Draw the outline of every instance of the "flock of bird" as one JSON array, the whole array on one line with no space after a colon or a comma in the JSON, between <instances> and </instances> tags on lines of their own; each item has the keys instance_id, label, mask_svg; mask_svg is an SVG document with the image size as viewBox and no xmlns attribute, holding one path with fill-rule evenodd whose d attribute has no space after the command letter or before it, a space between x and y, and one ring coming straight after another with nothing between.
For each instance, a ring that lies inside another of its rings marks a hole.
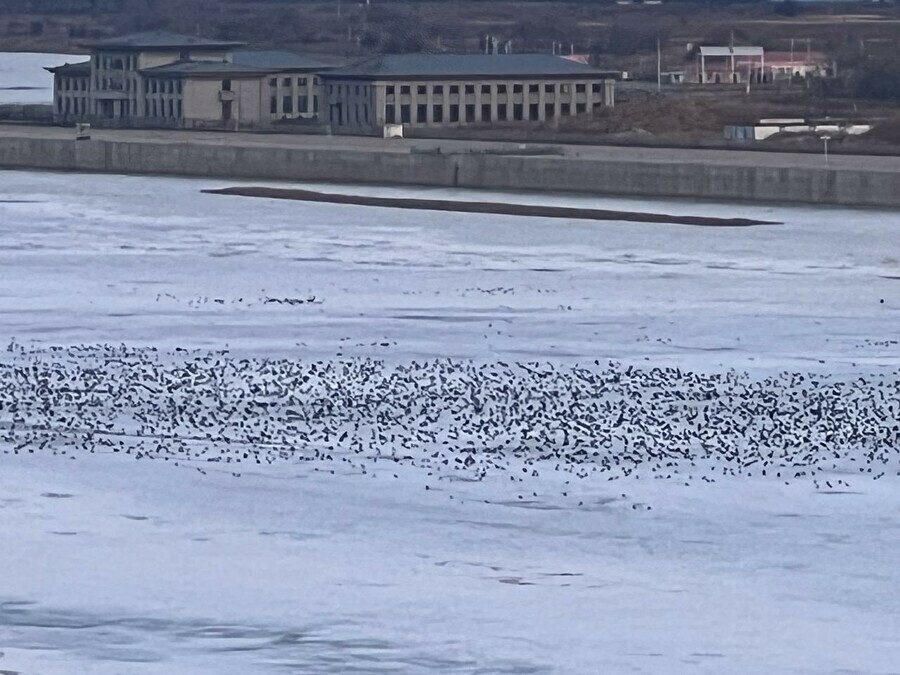
<instances>
[{"instance_id":1,"label":"flock of bird","mask_svg":"<svg viewBox=\"0 0 900 675\"><path fill-rule=\"evenodd\" d=\"M51 453L76 457L83 453L121 453L137 459L175 461L198 469L218 463L239 477L242 467L288 461L309 461L331 466L342 463L364 473L377 461L416 465L439 475L454 474L478 481L491 472L508 471L519 481L549 471L570 473L569 480L600 474L611 480L631 475L686 481L715 481L727 476L758 476L788 482L804 478L846 486L853 477L879 478L900 473L900 371L847 378L792 372L761 378L733 371L702 374L673 367L640 369L612 362L575 365L465 361L444 359L391 364L372 358L309 361L300 359L240 358L225 352L143 349L109 345L78 346L34 351L12 344L0 360L0 451L7 454Z\"/></svg>"}]
</instances>

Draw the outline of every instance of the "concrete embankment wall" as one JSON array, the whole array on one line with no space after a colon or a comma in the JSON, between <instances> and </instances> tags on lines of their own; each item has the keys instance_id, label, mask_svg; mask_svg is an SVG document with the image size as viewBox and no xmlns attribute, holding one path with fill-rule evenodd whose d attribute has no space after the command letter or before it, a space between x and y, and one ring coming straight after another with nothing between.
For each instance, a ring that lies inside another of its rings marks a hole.
<instances>
[{"instance_id":1,"label":"concrete embankment wall","mask_svg":"<svg viewBox=\"0 0 900 675\"><path fill-rule=\"evenodd\" d=\"M160 174L248 179L420 185L501 190L566 191L597 194L810 203L853 206L900 207L900 172L794 167L785 168L712 165L699 162L647 162L538 156L467 153L456 154L380 152L372 149L342 150L319 148L314 149L193 142L112 141L96 140L82 141L24 136L7 136L0 140L0 167L10 168Z\"/></svg>"}]
</instances>

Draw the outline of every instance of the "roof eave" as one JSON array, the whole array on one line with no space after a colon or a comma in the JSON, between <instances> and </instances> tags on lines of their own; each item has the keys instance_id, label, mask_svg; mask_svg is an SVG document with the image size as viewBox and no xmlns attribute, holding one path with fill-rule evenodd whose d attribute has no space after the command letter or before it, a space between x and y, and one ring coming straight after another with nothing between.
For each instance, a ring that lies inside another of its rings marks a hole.
<instances>
[{"instance_id":1,"label":"roof eave","mask_svg":"<svg viewBox=\"0 0 900 675\"><path fill-rule=\"evenodd\" d=\"M331 73L326 71L322 73L322 77L328 79L386 81L397 80L454 80L476 79L489 80L505 80L514 81L518 80L550 78L557 79L601 79L609 75L607 73L592 71L580 73L525 73L505 74L501 73L491 74L456 73L450 74L369 74Z\"/></svg>"},{"instance_id":2,"label":"roof eave","mask_svg":"<svg viewBox=\"0 0 900 675\"><path fill-rule=\"evenodd\" d=\"M192 44L188 43L170 44L138 44L116 43L79 43L79 46L94 51L110 50L125 51L182 50L191 50L198 51L202 50L211 51L231 49L236 49L247 45L247 43L239 42L226 42L210 44Z\"/></svg>"}]
</instances>

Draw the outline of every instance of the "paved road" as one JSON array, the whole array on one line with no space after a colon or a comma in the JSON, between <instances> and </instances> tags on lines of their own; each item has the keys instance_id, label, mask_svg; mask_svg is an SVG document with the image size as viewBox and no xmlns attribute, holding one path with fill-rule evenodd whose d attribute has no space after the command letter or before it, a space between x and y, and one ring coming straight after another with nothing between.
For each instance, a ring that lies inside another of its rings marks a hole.
<instances>
[{"instance_id":1,"label":"paved road","mask_svg":"<svg viewBox=\"0 0 900 675\"><path fill-rule=\"evenodd\" d=\"M483 152L538 153L554 152L575 159L598 159L663 163L786 168L798 167L821 168L825 166L823 155L815 154L764 152L730 150L686 149L548 144L426 139L388 139L354 136L330 136L155 130L92 130L92 137L101 140L171 143L223 144L246 146L279 147L370 151L377 148L384 152L403 153L440 150L447 153ZM900 172L900 157L834 155L829 158L829 168L836 169ZM74 138L74 131L68 128L16 125L0 125L0 139L6 136L23 136L57 138Z\"/></svg>"}]
</instances>

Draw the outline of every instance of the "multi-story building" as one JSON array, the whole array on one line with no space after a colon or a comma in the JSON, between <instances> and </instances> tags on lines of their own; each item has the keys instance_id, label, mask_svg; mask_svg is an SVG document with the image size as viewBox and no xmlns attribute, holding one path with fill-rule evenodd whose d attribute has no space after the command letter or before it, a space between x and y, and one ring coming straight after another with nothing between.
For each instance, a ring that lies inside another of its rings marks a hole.
<instances>
[{"instance_id":1,"label":"multi-story building","mask_svg":"<svg viewBox=\"0 0 900 675\"><path fill-rule=\"evenodd\" d=\"M89 122L104 126L141 126L187 128L262 128L277 120L316 115L321 99L321 82L319 74L331 66L316 59L285 52L246 50L244 43L210 40L156 31L136 34L87 44L91 54L90 61L47 69L55 75L54 112L57 123Z\"/></svg>"},{"instance_id":2,"label":"multi-story building","mask_svg":"<svg viewBox=\"0 0 900 675\"><path fill-rule=\"evenodd\" d=\"M47 69L55 75L54 110L56 123L88 122L101 126L236 129L265 129L281 119L314 119L335 133L380 134L386 125L447 126L555 120L563 116L588 113L598 106L614 106L614 81L585 64L557 56L538 54L470 55L389 55L366 60L354 66L338 68L300 54L247 50L242 43L211 40L156 31L90 43L90 61Z\"/></svg>"},{"instance_id":3,"label":"multi-story building","mask_svg":"<svg viewBox=\"0 0 900 675\"><path fill-rule=\"evenodd\" d=\"M334 132L377 133L387 124L433 127L552 120L565 116L590 112L598 106L614 106L614 80L604 79L603 73L584 64L556 56L540 54L461 55L386 55L323 73L328 119Z\"/></svg>"}]
</instances>

